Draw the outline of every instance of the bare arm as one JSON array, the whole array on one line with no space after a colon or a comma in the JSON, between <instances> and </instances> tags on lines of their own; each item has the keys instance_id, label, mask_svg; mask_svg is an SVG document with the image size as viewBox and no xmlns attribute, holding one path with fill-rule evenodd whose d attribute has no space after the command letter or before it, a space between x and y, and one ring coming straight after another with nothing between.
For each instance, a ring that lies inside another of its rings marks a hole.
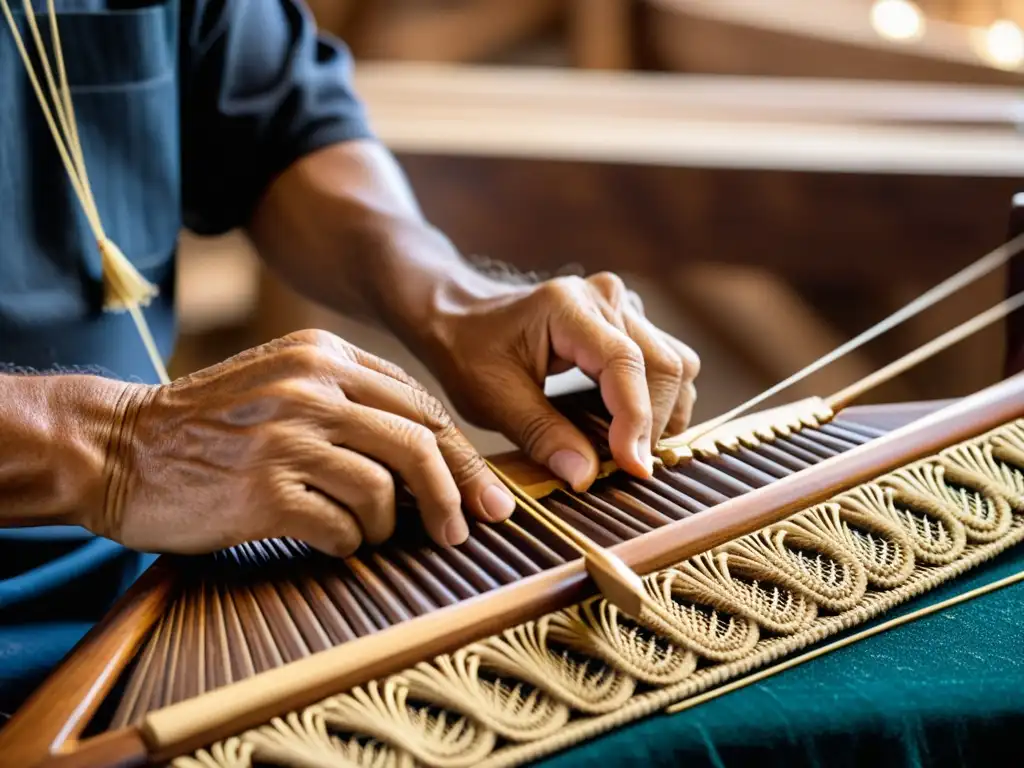
<instances>
[{"instance_id":1,"label":"bare arm","mask_svg":"<svg viewBox=\"0 0 1024 768\"><path fill-rule=\"evenodd\" d=\"M587 439L553 409L542 393L545 376L576 366L598 383L613 418L608 440L617 465L643 478L651 471L651 446L665 432L682 432L690 418L699 359L689 348L650 325L617 276L602 274L587 279L561 278L538 285L507 285L480 275L461 259L455 247L423 217L394 159L382 146L368 140L337 143L296 161L271 184L251 219L250 229L259 251L293 286L315 301L351 315L373 320L390 329L432 369L461 413L482 427L498 430L577 489L587 488L600 468L597 454Z\"/></svg>"},{"instance_id":2,"label":"bare arm","mask_svg":"<svg viewBox=\"0 0 1024 768\"><path fill-rule=\"evenodd\" d=\"M102 508L105 490L106 459L111 431L128 385L92 376L36 376L0 375L0 524L6 527L68 524L89 526L89 516Z\"/></svg>"},{"instance_id":3,"label":"bare arm","mask_svg":"<svg viewBox=\"0 0 1024 768\"><path fill-rule=\"evenodd\" d=\"M474 283L483 291L488 283L466 265L448 239L425 219L401 169L389 151L375 141L360 141L334 145L305 157L291 167L274 182L256 210L249 229L260 254L288 282L311 299L395 331L406 340L417 326L429 319L438 291L444 286Z\"/></svg>"}]
</instances>

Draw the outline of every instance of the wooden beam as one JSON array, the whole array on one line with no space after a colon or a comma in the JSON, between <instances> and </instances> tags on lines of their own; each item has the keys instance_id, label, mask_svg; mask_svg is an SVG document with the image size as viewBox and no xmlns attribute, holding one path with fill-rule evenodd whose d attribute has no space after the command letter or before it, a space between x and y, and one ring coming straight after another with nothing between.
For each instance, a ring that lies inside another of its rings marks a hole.
<instances>
[{"instance_id":1,"label":"wooden beam","mask_svg":"<svg viewBox=\"0 0 1024 768\"><path fill-rule=\"evenodd\" d=\"M686 71L710 71L740 74L820 76L826 75L899 80L908 79L959 82L1024 83L1024 66L1008 72L991 65L980 55L976 40L977 30L970 25L928 18L922 37L911 42L884 38L872 26L869 0L773 0L769 2L757 0L643 0L650 10L652 39L662 61ZM995 3L987 12L983 26L991 23Z\"/></svg>"},{"instance_id":2,"label":"wooden beam","mask_svg":"<svg viewBox=\"0 0 1024 768\"><path fill-rule=\"evenodd\" d=\"M731 168L871 174L924 174L1018 178L1024 176L1024 157L1017 122L1020 118L1019 90L1010 88L974 88L824 81L790 82L752 78L684 78L679 76L516 68L380 64L358 68L355 80L382 140L398 152L454 156L517 157L699 168Z\"/></svg>"},{"instance_id":3,"label":"wooden beam","mask_svg":"<svg viewBox=\"0 0 1024 768\"><path fill-rule=\"evenodd\" d=\"M423 3L413 5L392 3L375 8L364 16L352 31L347 41L356 57L365 60L440 62L470 62L486 59L503 52L556 20L562 11L562 3L558 0L462 0L458 5L449 2L442 5Z\"/></svg>"},{"instance_id":4,"label":"wooden beam","mask_svg":"<svg viewBox=\"0 0 1024 768\"><path fill-rule=\"evenodd\" d=\"M585 69L616 70L630 69L633 65L632 37L633 33L632 17L636 0L569 0L569 24L573 60L576 66Z\"/></svg>"}]
</instances>

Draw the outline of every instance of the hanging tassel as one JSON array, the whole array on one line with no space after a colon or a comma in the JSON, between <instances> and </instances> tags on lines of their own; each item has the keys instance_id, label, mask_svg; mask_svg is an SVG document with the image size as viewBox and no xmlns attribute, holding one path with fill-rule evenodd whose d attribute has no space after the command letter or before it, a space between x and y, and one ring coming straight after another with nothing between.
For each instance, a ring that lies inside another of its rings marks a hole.
<instances>
[{"instance_id":1,"label":"hanging tassel","mask_svg":"<svg viewBox=\"0 0 1024 768\"><path fill-rule=\"evenodd\" d=\"M23 0L25 15L40 57L44 76L54 103L51 110L27 51L7 0L0 0L3 11L70 180L85 214L100 251L104 290L103 311L130 313L161 383L169 383L170 379L142 311L158 294L158 289L141 275L116 244L105 235L89 182L75 119L65 68L53 0L48 0L48 12L56 66L51 66L36 23L30 0ZM57 69L60 85L55 82L53 69Z\"/></svg>"},{"instance_id":2,"label":"hanging tassel","mask_svg":"<svg viewBox=\"0 0 1024 768\"><path fill-rule=\"evenodd\" d=\"M116 312L124 311L134 307L147 306L158 294L158 289L139 273L115 243L105 236L98 243L101 256L104 285L104 310Z\"/></svg>"}]
</instances>

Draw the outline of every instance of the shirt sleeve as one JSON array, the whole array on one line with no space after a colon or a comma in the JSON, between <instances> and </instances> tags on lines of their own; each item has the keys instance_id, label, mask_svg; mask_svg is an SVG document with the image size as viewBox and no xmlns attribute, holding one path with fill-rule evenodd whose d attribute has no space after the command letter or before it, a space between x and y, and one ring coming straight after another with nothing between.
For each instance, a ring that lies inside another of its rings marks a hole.
<instances>
[{"instance_id":1,"label":"shirt sleeve","mask_svg":"<svg viewBox=\"0 0 1024 768\"><path fill-rule=\"evenodd\" d=\"M185 226L200 235L217 235L246 224L256 203L275 177L304 155L336 142L373 138L363 106L352 88L352 57L345 44L317 30L315 22L301 0L183 0L180 36L182 195Z\"/></svg>"}]
</instances>

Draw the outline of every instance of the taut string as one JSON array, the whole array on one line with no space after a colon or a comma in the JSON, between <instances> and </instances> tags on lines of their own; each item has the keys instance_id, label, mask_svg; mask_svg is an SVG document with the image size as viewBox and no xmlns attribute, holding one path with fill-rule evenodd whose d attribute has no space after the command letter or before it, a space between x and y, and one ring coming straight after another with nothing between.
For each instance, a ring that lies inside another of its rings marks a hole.
<instances>
[{"instance_id":1,"label":"taut string","mask_svg":"<svg viewBox=\"0 0 1024 768\"><path fill-rule=\"evenodd\" d=\"M689 445L722 425L742 415L755 406L858 348L999 268L1024 249L1024 233L1008 241L926 292L899 310L784 380L721 415L691 429L679 436ZM675 447L681 443L679 439L668 438L664 442L664 446Z\"/></svg>"},{"instance_id":2,"label":"taut string","mask_svg":"<svg viewBox=\"0 0 1024 768\"><path fill-rule=\"evenodd\" d=\"M564 541L582 555L589 571L607 601L617 606L628 615L636 617L647 600L641 578L619 558L558 517L538 502L491 462L487 461L488 466L500 481L512 492L518 507L558 538Z\"/></svg>"},{"instance_id":3,"label":"taut string","mask_svg":"<svg viewBox=\"0 0 1024 768\"><path fill-rule=\"evenodd\" d=\"M962 323L956 327L889 364L827 398L826 403L833 412L837 412L868 392L970 336L1024 306L1024 290Z\"/></svg>"},{"instance_id":4,"label":"taut string","mask_svg":"<svg viewBox=\"0 0 1024 768\"><path fill-rule=\"evenodd\" d=\"M92 193L78 131L65 67L54 2L47 0L51 34L56 66L51 65L29 0L23 0L25 16L41 62L41 67L53 104L51 109L16 22L8 0L0 0L0 4L64 166L97 244L101 257L105 294L104 311L128 311L131 315L154 368L162 383L169 383L170 379L141 309L157 295L157 289L140 274L117 246L106 234Z\"/></svg>"}]
</instances>

